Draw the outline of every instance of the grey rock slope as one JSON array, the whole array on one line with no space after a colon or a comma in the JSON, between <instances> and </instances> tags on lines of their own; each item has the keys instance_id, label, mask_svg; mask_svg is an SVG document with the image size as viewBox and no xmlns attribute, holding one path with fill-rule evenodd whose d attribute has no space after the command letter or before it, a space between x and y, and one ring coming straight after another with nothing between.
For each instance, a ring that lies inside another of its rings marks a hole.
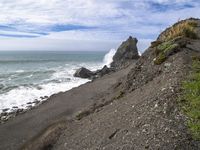
<instances>
[{"instance_id":1,"label":"grey rock slope","mask_svg":"<svg viewBox=\"0 0 200 150\"><path fill-rule=\"evenodd\" d=\"M131 68L131 65L130 67L120 71L116 72L111 75L105 75L104 77L97 79L93 82L90 82L85 84L66 92L60 93L53 95L44 103L37 107L32 109L25 113L19 115L14 118L12 118L5 123L0 125L0 150L12 150L21 149L20 147L29 141L32 143L32 139L37 139L37 142L39 137L45 137L47 143L51 142L49 137L53 137L58 134L51 133L54 131L59 132L59 129L64 127L63 122L66 122L66 126L70 125L67 120L73 116L79 111L89 107L97 103L101 103L102 99L101 100L102 95L109 95L111 87L117 83L120 78L129 72ZM39 150L42 144L47 145L49 144L43 144L43 140L39 140L39 143L35 144L36 148L34 149ZM48 133L44 134L45 129L47 129ZM50 129L53 124L53 130ZM29 148L32 150L33 148Z\"/></svg>"}]
</instances>

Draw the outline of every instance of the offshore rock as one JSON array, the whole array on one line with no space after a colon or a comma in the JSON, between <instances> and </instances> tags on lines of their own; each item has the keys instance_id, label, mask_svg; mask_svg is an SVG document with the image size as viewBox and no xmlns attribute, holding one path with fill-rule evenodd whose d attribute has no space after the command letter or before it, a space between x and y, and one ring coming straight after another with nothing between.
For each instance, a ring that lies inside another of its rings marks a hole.
<instances>
[{"instance_id":1,"label":"offshore rock","mask_svg":"<svg viewBox=\"0 0 200 150\"><path fill-rule=\"evenodd\" d=\"M127 66L136 60L140 57L138 53L137 44L138 40L136 38L132 38L131 35L127 40L123 42L117 50L117 51L113 58L113 62L111 64L111 68L114 68L118 70L119 69L123 68Z\"/></svg>"}]
</instances>

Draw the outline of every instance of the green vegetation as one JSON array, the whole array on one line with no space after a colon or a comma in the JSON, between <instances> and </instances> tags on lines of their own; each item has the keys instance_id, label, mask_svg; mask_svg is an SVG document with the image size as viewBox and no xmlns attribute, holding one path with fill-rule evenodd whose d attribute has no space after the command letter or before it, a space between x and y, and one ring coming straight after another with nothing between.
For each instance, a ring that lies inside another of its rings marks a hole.
<instances>
[{"instance_id":1,"label":"green vegetation","mask_svg":"<svg viewBox=\"0 0 200 150\"><path fill-rule=\"evenodd\" d=\"M163 63L167 58L164 54L165 53L160 53L156 58L154 61L154 64L159 65Z\"/></svg>"},{"instance_id":2,"label":"green vegetation","mask_svg":"<svg viewBox=\"0 0 200 150\"><path fill-rule=\"evenodd\" d=\"M198 37L195 31L195 29L197 26L198 25L197 22L190 20L186 21L185 21L181 23L179 23L170 28L166 33L164 37L164 40L167 41L173 39L177 37L186 37L194 39L197 39Z\"/></svg>"},{"instance_id":3,"label":"green vegetation","mask_svg":"<svg viewBox=\"0 0 200 150\"><path fill-rule=\"evenodd\" d=\"M182 99L181 97L181 102L182 108L185 113L188 117L188 126L194 138L200 140L200 58L196 59L196 57L193 62L193 67L192 65L193 71L191 75L190 75L188 80L183 83L183 87L184 93Z\"/></svg>"},{"instance_id":4,"label":"green vegetation","mask_svg":"<svg viewBox=\"0 0 200 150\"><path fill-rule=\"evenodd\" d=\"M174 43L174 41L173 40L169 40L171 41L164 42L156 47L155 52L156 56L157 56L154 61L154 64L159 65L163 63L167 58L167 57L173 53L179 48L179 44Z\"/></svg>"},{"instance_id":5,"label":"green vegetation","mask_svg":"<svg viewBox=\"0 0 200 150\"><path fill-rule=\"evenodd\" d=\"M186 38L197 39L198 37L196 32L195 29L196 28L198 24L193 20L189 20L181 22L180 22L176 24L169 29L164 32L161 41L157 41L153 42L152 41L151 48L155 48L155 53L156 57L154 61L154 64L159 65L163 63L170 55L174 53L181 47L186 43L182 43L177 42L184 38ZM180 44L184 44L182 45Z\"/></svg>"}]
</instances>

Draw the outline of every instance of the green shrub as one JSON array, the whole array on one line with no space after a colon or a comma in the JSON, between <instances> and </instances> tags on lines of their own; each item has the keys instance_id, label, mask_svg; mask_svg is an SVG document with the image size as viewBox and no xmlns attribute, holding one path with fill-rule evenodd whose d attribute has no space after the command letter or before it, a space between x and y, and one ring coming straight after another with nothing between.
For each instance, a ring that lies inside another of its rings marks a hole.
<instances>
[{"instance_id":1,"label":"green shrub","mask_svg":"<svg viewBox=\"0 0 200 150\"><path fill-rule=\"evenodd\" d=\"M154 61L154 64L159 65L161 64L167 59L164 53L160 53L156 58Z\"/></svg>"},{"instance_id":2,"label":"green shrub","mask_svg":"<svg viewBox=\"0 0 200 150\"><path fill-rule=\"evenodd\" d=\"M157 57L155 58L154 63L154 64L159 65L163 63L167 58L167 57L173 53L179 48L179 44L173 42L175 41L171 40L169 41L161 43L163 44L158 45L156 49L155 48L155 53Z\"/></svg>"},{"instance_id":3,"label":"green shrub","mask_svg":"<svg viewBox=\"0 0 200 150\"><path fill-rule=\"evenodd\" d=\"M198 60L194 60L193 63L193 67L192 65L193 71L191 75L190 75L188 80L183 83L183 88L184 92L182 98L181 97L182 101L181 102L182 108L185 113L189 118L188 122L188 126L194 138L200 140L200 61Z\"/></svg>"}]
</instances>

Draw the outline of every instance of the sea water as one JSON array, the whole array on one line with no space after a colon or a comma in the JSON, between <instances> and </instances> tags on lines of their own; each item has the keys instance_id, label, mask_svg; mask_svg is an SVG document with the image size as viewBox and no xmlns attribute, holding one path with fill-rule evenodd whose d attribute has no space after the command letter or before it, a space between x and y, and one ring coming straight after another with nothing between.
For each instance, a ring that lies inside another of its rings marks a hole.
<instances>
[{"instance_id":1,"label":"sea water","mask_svg":"<svg viewBox=\"0 0 200 150\"><path fill-rule=\"evenodd\" d=\"M87 79L76 78L72 76L79 67L85 67L91 70L101 69L104 65L108 65L112 62L112 58L116 50L111 50L110 52L96 51L89 52L83 51L47 51L1 51L0 54L0 113L7 108L11 111L15 108L21 108L25 109L28 105L27 103L35 101L43 101L46 99L44 97L50 96L57 93L67 91L73 88L90 81Z\"/></svg>"}]
</instances>

